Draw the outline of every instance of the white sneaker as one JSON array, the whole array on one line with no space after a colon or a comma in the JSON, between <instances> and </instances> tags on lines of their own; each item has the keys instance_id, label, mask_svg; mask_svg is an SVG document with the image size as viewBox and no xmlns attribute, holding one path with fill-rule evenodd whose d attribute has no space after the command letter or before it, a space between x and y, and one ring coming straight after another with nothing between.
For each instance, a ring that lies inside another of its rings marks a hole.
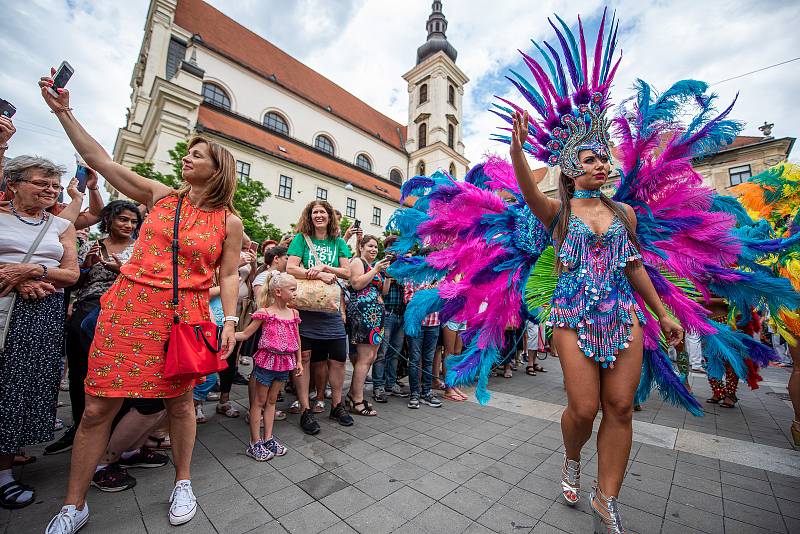
<instances>
[{"instance_id":1,"label":"white sneaker","mask_svg":"<svg viewBox=\"0 0 800 534\"><path fill-rule=\"evenodd\" d=\"M196 423L199 424L203 424L207 422L207 420L202 408L202 405L198 404L196 407Z\"/></svg>"},{"instance_id":2,"label":"white sneaker","mask_svg":"<svg viewBox=\"0 0 800 534\"><path fill-rule=\"evenodd\" d=\"M88 503L85 503L83 510L77 510L74 505L65 505L57 515L51 519L45 530L45 534L74 534L88 522L89 516L89 510Z\"/></svg>"},{"instance_id":3,"label":"white sneaker","mask_svg":"<svg viewBox=\"0 0 800 534\"><path fill-rule=\"evenodd\" d=\"M197 507L197 501L191 487L191 481L187 480L179 480L176 484L170 497L171 504L169 514L169 520L171 525L176 526L189 522L194 517Z\"/></svg>"}]
</instances>

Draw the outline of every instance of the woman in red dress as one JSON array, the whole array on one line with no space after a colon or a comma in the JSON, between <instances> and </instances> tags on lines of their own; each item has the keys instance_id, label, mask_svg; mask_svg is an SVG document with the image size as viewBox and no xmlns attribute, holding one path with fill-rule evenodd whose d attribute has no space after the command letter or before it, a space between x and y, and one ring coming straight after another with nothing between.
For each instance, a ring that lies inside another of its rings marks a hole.
<instances>
[{"instance_id":1,"label":"woman in red dress","mask_svg":"<svg viewBox=\"0 0 800 534\"><path fill-rule=\"evenodd\" d=\"M197 504L190 483L190 465L196 430L192 394L193 381L164 379L165 347L173 317L171 244L175 212L179 196L185 196L180 212L179 247L179 314L185 322L209 320L209 290L214 269L219 267L222 303L225 315L220 358L225 359L234 347L239 256L243 235L242 221L235 214L232 202L237 183L234 157L222 146L202 138L194 138L183 161L182 174L184 185L177 191L158 182L144 178L115 162L83 128L71 113L68 91L59 89L57 98L48 91L53 79L44 76L39 83L42 95L82 158L123 195L148 206L149 212L129 262L122 267L120 276L102 299L96 334L90 351L85 412L75 437L68 488L64 506L47 527L46 534L73 534L89 520L85 497L96 466L107 444L112 421L125 397L163 398L170 418L170 433L176 476L169 515L170 523L175 525L187 522L194 516Z\"/></svg>"}]
</instances>

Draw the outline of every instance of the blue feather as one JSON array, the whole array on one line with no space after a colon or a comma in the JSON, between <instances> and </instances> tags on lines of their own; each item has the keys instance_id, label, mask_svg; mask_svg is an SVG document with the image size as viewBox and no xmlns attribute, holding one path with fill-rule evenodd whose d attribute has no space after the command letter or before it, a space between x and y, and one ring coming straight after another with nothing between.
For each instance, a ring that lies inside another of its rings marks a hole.
<instances>
[{"instance_id":1,"label":"blue feather","mask_svg":"<svg viewBox=\"0 0 800 534\"><path fill-rule=\"evenodd\" d=\"M419 337L421 333L421 326L423 321L427 315L441 310L444 304L444 300L439 296L438 288L432 288L416 291L407 305L404 317L405 321L405 331L408 336L413 337Z\"/></svg>"},{"instance_id":2,"label":"blue feather","mask_svg":"<svg viewBox=\"0 0 800 534\"><path fill-rule=\"evenodd\" d=\"M644 349L642 372L639 388L636 393L635 402L641 404L649 396L649 392L653 383L658 387L661 398L673 405L683 407L695 416L702 416L703 412L699 403L686 388L679 376L674 370L667 354L660 349Z\"/></svg>"},{"instance_id":3,"label":"blue feather","mask_svg":"<svg viewBox=\"0 0 800 534\"><path fill-rule=\"evenodd\" d=\"M713 194L711 211L716 212L721 212L730 214L736 216L737 225L756 225L755 221L751 218L740 202L735 197Z\"/></svg>"},{"instance_id":4,"label":"blue feather","mask_svg":"<svg viewBox=\"0 0 800 534\"><path fill-rule=\"evenodd\" d=\"M711 378L721 380L725 374L724 363L728 363L739 378L743 380L747 380L748 369L744 361L748 354L748 350L743 340L747 335L741 332L734 331L728 326L709 319L708 321L716 330L715 334L700 336L703 349L703 354L708 363L707 372Z\"/></svg>"}]
</instances>

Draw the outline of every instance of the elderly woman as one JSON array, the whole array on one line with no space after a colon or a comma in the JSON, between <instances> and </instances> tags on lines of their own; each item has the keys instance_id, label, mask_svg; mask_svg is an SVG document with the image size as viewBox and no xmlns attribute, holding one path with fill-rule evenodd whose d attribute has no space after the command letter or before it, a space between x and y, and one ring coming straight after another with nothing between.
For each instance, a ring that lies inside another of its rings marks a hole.
<instances>
[{"instance_id":1,"label":"elderly woman","mask_svg":"<svg viewBox=\"0 0 800 534\"><path fill-rule=\"evenodd\" d=\"M67 323L66 350L69 369L69 387L73 424L59 440L45 448L45 455L70 450L84 410L84 381L88 372L88 358L90 346L94 336L94 328L100 305L100 299L115 281L120 272L121 266L129 260L143 217L134 203L124 200L117 200L110 203L101 210L99 229L106 237L84 243L77 254L84 272L77 286L77 292L71 315Z\"/></svg>"},{"instance_id":2,"label":"elderly woman","mask_svg":"<svg viewBox=\"0 0 800 534\"><path fill-rule=\"evenodd\" d=\"M21 156L11 160L5 167L8 188L14 195L13 200L0 204L0 311L0 353L0 506L7 508L20 508L34 502L34 491L14 480L11 467L15 453L24 446L52 440L64 333L64 301L62 288L73 284L79 277L75 246L75 229L69 221L49 214L47 210L54 205L62 188L59 180L65 169L39 157Z\"/></svg>"}]
</instances>

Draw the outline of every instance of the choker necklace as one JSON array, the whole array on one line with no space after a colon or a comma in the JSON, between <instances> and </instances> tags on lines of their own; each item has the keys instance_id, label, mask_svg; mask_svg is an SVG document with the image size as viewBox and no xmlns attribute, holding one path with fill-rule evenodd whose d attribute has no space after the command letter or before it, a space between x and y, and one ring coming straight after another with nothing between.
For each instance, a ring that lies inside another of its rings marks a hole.
<instances>
[{"instance_id":1,"label":"choker necklace","mask_svg":"<svg viewBox=\"0 0 800 534\"><path fill-rule=\"evenodd\" d=\"M10 208L11 212L18 220L27 225L34 226L39 226L45 222L47 215L46 211L43 210L41 218L38 222L30 222L22 218L18 213L14 205L13 199L10 202Z\"/></svg>"},{"instance_id":2,"label":"choker necklace","mask_svg":"<svg viewBox=\"0 0 800 534\"><path fill-rule=\"evenodd\" d=\"M573 194L573 199L580 199L601 198L601 192L598 188L598 190L575 190Z\"/></svg>"}]
</instances>

